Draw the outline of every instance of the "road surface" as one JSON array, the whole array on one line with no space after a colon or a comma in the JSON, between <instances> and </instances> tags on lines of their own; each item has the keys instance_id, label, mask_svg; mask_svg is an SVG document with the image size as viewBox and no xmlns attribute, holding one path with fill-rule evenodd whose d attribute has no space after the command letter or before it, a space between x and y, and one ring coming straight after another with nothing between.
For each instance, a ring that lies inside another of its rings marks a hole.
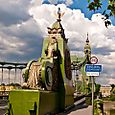
<instances>
[{"instance_id":1,"label":"road surface","mask_svg":"<svg viewBox=\"0 0 115 115\"><path fill-rule=\"evenodd\" d=\"M78 107L75 107L73 111L67 114L68 115L92 115L92 106L87 106L89 107L86 107L78 109Z\"/></svg>"},{"instance_id":2,"label":"road surface","mask_svg":"<svg viewBox=\"0 0 115 115\"><path fill-rule=\"evenodd\" d=\"M87 106L85 102L85 98L83 98L74 103L75 106L72 108L71 109L57 115L92 115L92 106Z\"/></svg>"}]
</instances>

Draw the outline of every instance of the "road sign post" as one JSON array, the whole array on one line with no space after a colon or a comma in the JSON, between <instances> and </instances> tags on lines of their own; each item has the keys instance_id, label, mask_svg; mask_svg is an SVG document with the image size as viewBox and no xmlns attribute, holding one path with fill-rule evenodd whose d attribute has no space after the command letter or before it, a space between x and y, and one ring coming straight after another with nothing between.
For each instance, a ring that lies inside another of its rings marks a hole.
<instances>
[{"instance_id":1,"label":"road sign post","mask_svg":"<svg viewBox=\"0 0 115 115\"><path fill-rule=\"evenodd\" d=\"M102 65L99 65L95 64L97 65L91 64L86 64L85 68L86 74L86 75L91 77L92 81L92 115L94 115L94 77L99 76L99 75L102 70Z\"/></svg>"},{"instance_id":2,"label":"road sign post","mask_svg":"<svg viewBox=\"0 0 115 115\"><path fill-rule=\"evenodd\" d=\"M94 77L92 77L92 115L94 115Z\"/></svg>"},{"instance_id":3,"label":"road sign post","mask_svg":"<svg viewBox=\"0 0 115 115\"><path fill-rule=\"evenodd\" d=\"M86 75L91 77L92 81L92 115L94 115L94 77L99 76L99 75L102 70L102 65L86 64L85 68L86 74Z\"/></svg>"},{"instance_id":4,"label":"road sign post","mask_svg":"<svg viewBox=\"0 0 115 115\"><path fill-rule=\"evenodd\" d=\"M102 70L102 65L98 64L93 65L95 64L86 64L85 69L86 75L89 76L96 76L94 77L98 76L99 76L99 75Z\"/></svg>"},{"instance_id":5,"label":"road sign post","mask_svg":"<svg viewBox=\"0 0 115 115\"><path fill-rule=\"evenodd\" d=\"M92 81L92 115L94 115L94 77L95 77L99 76L101 71L102 71L102 65L96 64L98 61L97 57L96 56L92 56L90 60L91 64L86 64L85 69L86 75L91 77Z\"/></svg>"}]
</instances>

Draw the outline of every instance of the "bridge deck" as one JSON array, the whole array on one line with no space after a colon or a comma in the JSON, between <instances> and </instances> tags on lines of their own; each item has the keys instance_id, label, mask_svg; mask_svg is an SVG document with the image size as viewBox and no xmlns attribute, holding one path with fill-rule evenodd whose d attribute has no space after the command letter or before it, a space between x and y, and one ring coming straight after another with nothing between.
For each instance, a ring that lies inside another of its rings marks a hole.
<instances>
[{"instance_id":1,"label":"bridge deck","mask_svg":"<svg viewBox=\"0 0 115 115\"><path fill-rule=\"evenodd\" d=\"M56 115L92 115L92 106L87 106L85 102L85 97L81 96L82 97L73 104L76 105L72 108L65 110L66 111L58 114Z\"/></svg>"},{"instance_id":2,"label":"bridge deck","mask_svg":"<svg viewBox=\"0 0 115 115\"><path fill-rule=\"evenodd\" d=\"M85 106L81 108L78 108L81 106L76 106L73 111L67 114L68 115L92 115L92 106L85 107Z\"/></svg>"}]
</instances>

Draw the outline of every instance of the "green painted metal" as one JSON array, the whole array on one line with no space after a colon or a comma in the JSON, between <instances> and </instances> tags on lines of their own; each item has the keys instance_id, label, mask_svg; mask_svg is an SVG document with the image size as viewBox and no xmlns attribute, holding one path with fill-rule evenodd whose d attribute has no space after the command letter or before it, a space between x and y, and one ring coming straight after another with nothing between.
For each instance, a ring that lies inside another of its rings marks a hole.
<instances>
[{"instance_id":1,"label":"green painted metal","mask_svg":"<svg viewBox=\"0 0 115 115\"><path fill-rule=\"evenodd\" d=\"M82 63L82 64L79 70L80 71L82 75L82 79L81 83L77 83L77 87L80 87L79 90L80 88L79 92L81 92L83 94L87 94L88 93L87 90L88 84L91 82L90 77L86 76L86 72L84 71L85 67L86 63L87 65L86 57L79 57L75 55L72 55L71 58L71 62L76 62L78 65ZM85 48L87 48L86 46ZM88 48L89 48L89 47L88 46Z\"/></svg>"},{"instance_id":2,"label":"green painted metal","mask_svg":"<svg viewBox=\"0 0 115 115\"><path fill-rule=\"evenodd\" d=\"M75 89L79 89L79 92L83 94L88 94L89 93L87 89L88 88L88 84L92 83L91 82L91 78L87 76L86 77L86 72L84 70L86 64L90 64L91 50L90 43L89 45L88 33L87 36L86 42L84 48L84 52L85 56L81 57L75 56L77 55L72 55L71 58L71 62L75 64L73 65L75 65L79 68L76 69L79 70L81 72L82 76L82 80L79 82L78 82L76 86L78 87Z\"/></svg>"},{"instance_id":3,"label":"green painted metal","mask_svg":"<svg viewBox=\"0 0 115 115\"><path fill-rule=\"evenodd\" d=\"M57 20L53 25L52 28L49 28L49 32L48 36L44 39L43 45L41 58L39 58L37 62L33 61L30 61L24 71L24 75L26 84L27 84L27 88L31 88L29 89L15 90L10 92L9 97L9 111L10 115L43 115L47 113L52 112L54 113L58 111L64 111L65 107L69 106L74 104L74 95L73 97L74 92L74 88L72 84L71 73L71 66L69 49L67 45L67 39L65 38L64 31L60 22L62 20L58 19ZM34 65L32 64L36 64L35 67L37 67L38 66L42 68L39 70L39 75L37 79L30 73L31 71L35 73L36 75L38 71L32 71ZM56 77L58 80L57 86L54 90L52 85L56 85L54 77ZM38 83L34 83L36 79L37 80L41 82L41 85L37 87L37 84ZM68 77L67 71L68 72L69 71L70 76ZM60 18L61 14L58 14L58 18ZM54 71L56 73L53 73L53 69ZM49 54L53 54L54 55L49 55ZM36 90L32 90L32 88L34 89ZM57 76L53 75L56 74ZM33 83L35 85L31 84L32 83Z\"/></svg>"},{"instance_id":4,"label":"green painted metal","mask_svg":"<svg viewBox=\"0 0 115 115\"><path fill-rule=\"evenodd\" d=\"M44 114L52 112L53 113L59 111L59 106L58 93L56 92L47 91L31 90L15 90L10 92L9 101L9 107L10 115L44 115Z\"/></svg>"},{"instance_id":5,"label":"green painted metal","mask_svg":"<svg viewBox=\"0 0 115 115\"><path fill-rule=\"evenodd\" d=\"M9 95L9 114L12 115L31 115L32 111L31 113L32 109L34 112L34 108L36 102L36 104L37 108L39 105L39 101L40 93L35 91L27 90L22 90L24 91L20 90L15 91L17 90L14 91L11 91ZM38 113L38 109L36 110L35 111L37 113Z\"/></svg>"}]
</instances>

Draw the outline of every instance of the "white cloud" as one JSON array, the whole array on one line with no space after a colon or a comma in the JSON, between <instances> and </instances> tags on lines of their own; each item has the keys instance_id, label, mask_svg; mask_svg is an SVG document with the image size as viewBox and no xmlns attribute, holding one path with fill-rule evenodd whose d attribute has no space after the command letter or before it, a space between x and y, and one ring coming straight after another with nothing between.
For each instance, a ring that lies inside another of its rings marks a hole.
<instances>
[{"instance_id":1,"label":"white cloud","mask_svg":"<svg viewBox=\"0 0 115 115\"><path fill-rule=\"evenodd\" d=\"M68 6L72 4L73 2L73 0L66 0L66 5Z\"/></svg>"},{"instance_id":2,"label":"white cloud","mask_svg":"<svg viewBox=\"0 0 115 115\"><path fill-rule=\"evenodd\" d=\"M29 17L30 19L29 13L28 15L28 10L30 3L30 1L26 0L7 0L9 1L4 0L0 0L0 23L1 23L8 26L13 24L16 23L14 24L18 23L28 20Z\"/></svg>"},{"instance_id":3,"label":"white cloud","mask_svg":"<svg viewBox=\"0 0 115 115\"><path fill-rule=\"evenodd\" d=\"M84 17L84 14L79 10L72 10L66 7L66 5L62 5L64 4L56 6L52 5L44 5L33 7L30 9L30 13L36 21L41 30L44 34L42 35L47 35L47 31L46 27L50 26L53 22L54 22L55 18L53 14L57 11L58 7L60 7L63 13L64 11L65 13L65 14L62 18L62 23L63 27L65 30L66 37L69 38L69 43L68 43L72 53L74 52L76 54L80 55L82 54L83 56L83 48L85 43L87 31L89 33L89 37L92 49L92 55L96 55L98 56L100 61L99 62L103 64L105 70L108 70L105 75L103 72L101 76L105 76L106 74L106 77L108 80L107 76L109 76L114 79L115 72L113 70L115 67L113 63L114 63L115 53L114 55L115 49L115 26L112 25L107 28L106 28L103 20L102 17L105 17L100 14L94 14L90 20ZM114 73L110 75L111 72L113 72ZM109 84L111 83L107 80L107 81ZM42 15L37 15L40 14Z\"/></svg>"},{"instance_id":4,"label":"white cloud","mask_svg":"<svg viewBox=\"0 0 115 115\"><path fill-rule=\"evenodd\" d=\"M24 52L19 50L21 49L20 48L24 47L26 43L23 42L25 41L22 41L18 38L12 36L8 36L1 32L0 33L0 51L1 49L0 53L1 51L1 56L4 55L5 56L7 54L13 53L22 55ZM9 57L7 57L3 57L2 61L3 59L6 60L4 59Z\"/></svg>"},{"instance_id":5,"label":"white cloud","mask_svg":"<svg viewBox=\"0 0 115 115\"><path fill-rule=\"evenodd\" d=\"M42 5L42 4L44 0L31 0L31 3L34 5Z\"/></svg>"},{"instance_id":6,"label":"white cloud","mask_svg":"<svg viewBox=\"0 0 115 115\"><path fill-rule=\"evenodd\" d=\"M59 2L62 3L66 4L68 6L72 4L73 2L73 0L48 0L50 4L58 4Z\"/></svg>"},{"instance_id":7,"label":"white cloud","mask_svg":"<svg viewBox=\"0 0 115 115\"><path fill-rule=\"evenodd\" d=\"M58 2L58 0L47 0L52 4L57 4Z\"/></svg>"},{"instance_id":8,"label":"white cloud","mask_svg":"<svg viewBox=\"0 0 115 115\"><path fill-rule=\"evenodd\" d=\"M107 84L115 84L115 79L111 78L109 78L108 81L109 83Z\"/></svg>"}]
</instances>

